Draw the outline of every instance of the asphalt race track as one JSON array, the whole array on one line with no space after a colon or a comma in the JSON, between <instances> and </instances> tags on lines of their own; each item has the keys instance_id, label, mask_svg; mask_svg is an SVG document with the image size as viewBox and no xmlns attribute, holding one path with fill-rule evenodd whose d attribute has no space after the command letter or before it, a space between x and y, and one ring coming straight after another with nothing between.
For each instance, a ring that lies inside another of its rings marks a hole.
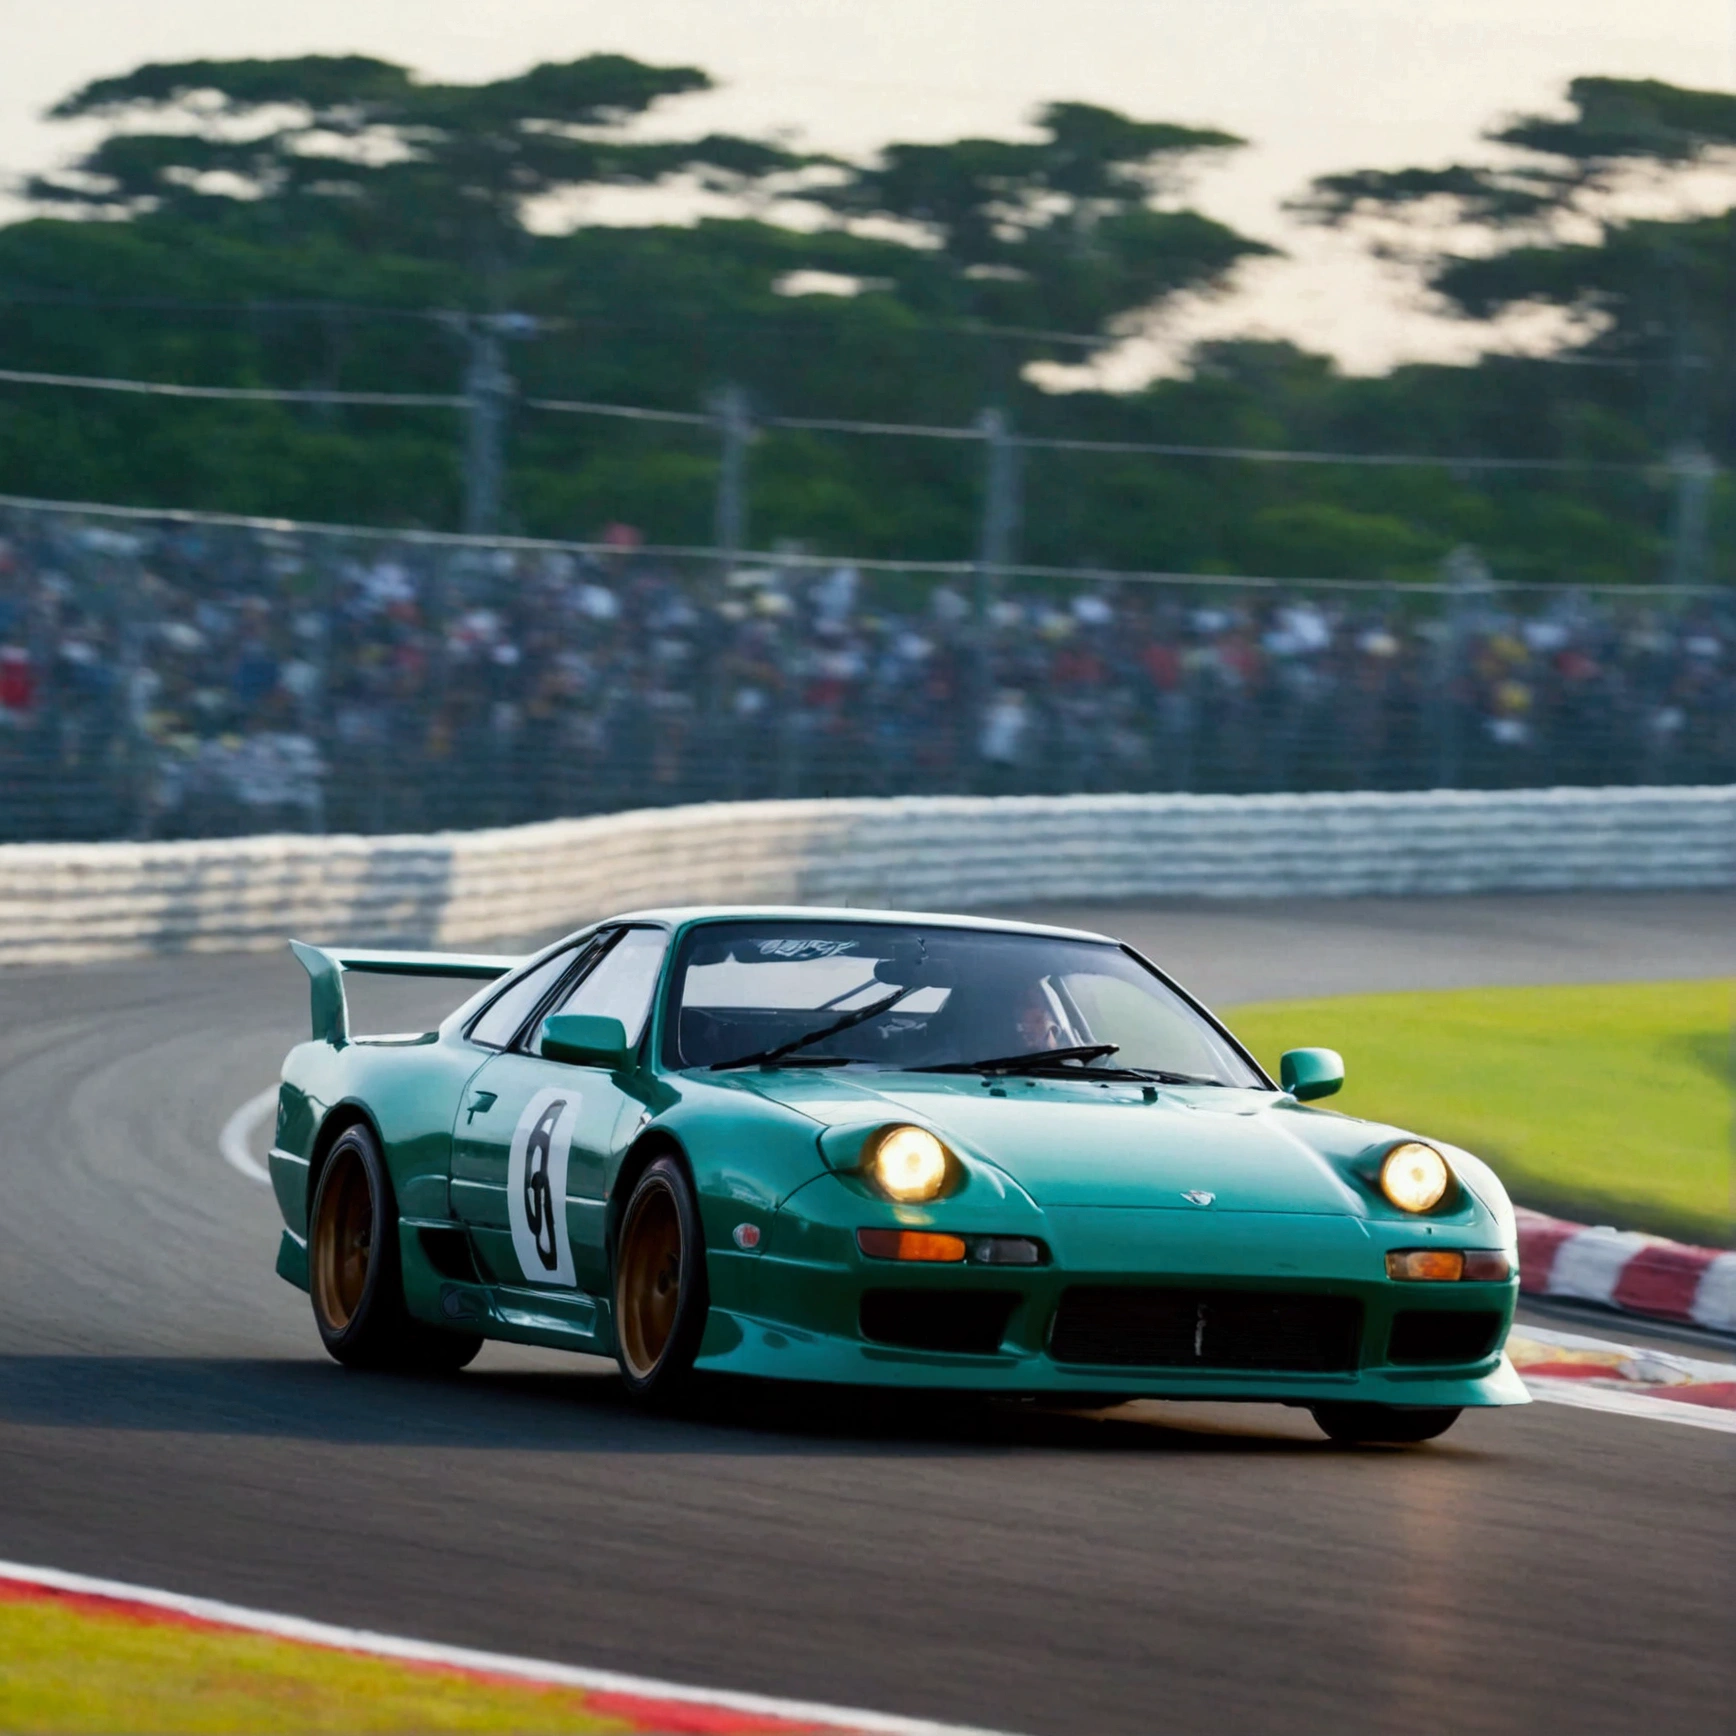
<instances>
[{"instance_id":1,"label":"asphalt race track","mask_svg":"<svg viewBox=\"0 0 1736 1736\"><path fill-rule=\"evenodd\" d=\"M1393 1453L1333 1449L1303 1414L1271 1408L1133 1406L1100 1417L727 1391L681 1422L627 1410L605 1364L495 1348L446 1384L347 1374L321 1356L304 1299L271 1275L277 1221L269 1193L218 1156L218 1130L306 1030L305 981L286 956L162 962L0 975L0 1556L387 1631L640 1673L1028 1732L1233 1732L1728 1731L1736 1692L1736 1454L1727 1434L1550 1405L1468 1417L1437 1446ZM1736 897L1647 895L1069 911L1066 918L1120 931L1218 1001L1382 988L1736 974ZM368 1024L418 1022L419 986L376 984Z\"/></svg>"}]
</instances>

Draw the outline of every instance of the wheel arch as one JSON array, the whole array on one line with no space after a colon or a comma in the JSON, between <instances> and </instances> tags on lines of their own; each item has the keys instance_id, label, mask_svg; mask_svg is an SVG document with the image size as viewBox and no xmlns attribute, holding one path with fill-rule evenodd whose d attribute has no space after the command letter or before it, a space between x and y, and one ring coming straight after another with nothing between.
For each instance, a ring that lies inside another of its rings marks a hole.
<instances>
[{"instance_id":1,"label":"wheel arch","mask_svg":"<svg viewBox=\"0 0 1736 1736\"><path fill-rule=\"evenodd\" d=\"M305 1196L304 1235L311 1229L313 1204L317 1196L320 1179L332 1150L345 1132L358 1125L366 1127L379 1147L384 1163L385 1145L379 1127L370 1111L357 1100L347 1100L333 1105L320 1123L311 1146ZM389 1166L386 1171L387 1186L391 1185Z\"/></svg>"},{"instance_id":2,"label":"wheel arch","mask_svg":"<svg viewBox=\"0 0 1736 1736\"><path fill-rule=\"evenodd\" d=\"M605 1224L609 1265L612 1278L617 1243L625 1206L641 1176L659 1157L670 1156L680 1165L697 1202L698 1191L691 1159L681 1142L666 1128L652 1128L640 1135L624 1155L609 1195Z\"/></svg>"}]
</instances>

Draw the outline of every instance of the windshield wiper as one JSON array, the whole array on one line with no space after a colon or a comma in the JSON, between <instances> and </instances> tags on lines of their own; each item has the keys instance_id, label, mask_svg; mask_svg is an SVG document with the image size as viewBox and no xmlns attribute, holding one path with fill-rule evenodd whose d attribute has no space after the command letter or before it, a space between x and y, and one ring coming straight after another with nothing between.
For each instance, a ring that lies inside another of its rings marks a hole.
<instances>
[{"instance_id":1,"label":"windshield wiper","mask_svg":"<svg viewBox=\"0 0 1736 1736\"><path fill-rule=\"evenodd\" d=\"M1096 1043L1044 1050L1014 1056L937 1064L920 1070L928 1072L998 1072L1062 1070L1061 1064L1069 1062L1088 1063L1119 1052L1120 1045L1113 1043ZM1075 1069L1065 1068L1070 1074Z\"/></svg>"},{"instance_id":2,"label":"windshield wiper","mask_svg":"<svg viewBox=\"0 0 1736 1736\"><path fill-rule=\"evenodd\" d=\"M1207 1086L1223 1086L1226 1082L1216 1078L1158 1069L1134 1068L1112 1069L1112 1071L1145 1081L1164 1084Z\"/></svg>"},{"instance_id":3,"label":"windshield wiper","mask_svg":"<svg viewBox=\"0 0 1736 1736\"><path fill-rule=\"evenodd\" d=\"M907 1067L907 1071L1052 1074L1058 1077L1193 1086L1223 1086L1225 1082L1215 1078L1160 1069L1126 1066L1072 1065L1071 1060L1102 1052L1106 1046L1086 1045L1078 1048L1037 1052L1031 1056L985 1061L959 1062Z\"/></svg>"},{"instance_id":4,"label":"windshield wiper","mask_svg":"<svg viewBox=\"0 0 1736 1736\"><path fill-rule=\"evenodd\" d=\"M810 1068L823 1068L853 1065L876 1065L860 1057L850 1056L821 1056L801 1054L782 1057L778 1064L791 1067ZM745 1063L737 1061L728 1061L713 1065L713 1069L735 1067Z\"/></svg>"},{"instance_id":5,"label":"windshield wiper","mask_svg":"<svg viewBox=\"0 0 1736 1736\"><path fill-rule=\"evenodd\" d=\"M838 1020L786 1042L758 1052L711 1064L710 1070L726 1070L754 1065L770 1065L787 1056L860 1024L885 1012L916 991L917 985L913 984L863 1008L854 1010Z\"/></svg>"}]
</instances>

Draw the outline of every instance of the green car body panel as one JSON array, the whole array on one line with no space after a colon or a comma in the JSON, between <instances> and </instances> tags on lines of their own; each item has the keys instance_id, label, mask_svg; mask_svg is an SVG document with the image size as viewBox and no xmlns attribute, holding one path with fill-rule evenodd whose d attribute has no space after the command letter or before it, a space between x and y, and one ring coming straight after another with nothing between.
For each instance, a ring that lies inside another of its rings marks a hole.
<instances>
[{"instance_id":1,"label":"green car body panel","mask_svg":"<svg viewBox=\"0 0 1736 1736\"><path fill-rule=\"evenodd\" d=\"M1071 1078L768 1067L721 1072L661 1065L668 984L660 979L644 1039L627 1065L613 1070L478 1046L464 1033L498 978L524 960L323 950L295 945L310 977L314 1035L285 1058L270 1173L284 1221L277 1271L306 1290L308 1213L321 1159L345 1125L365 1119L378 1136L396 1198L406 1304L417 1320L491 1338L612 1355L610 1251L617 1210L646 1162L677 1152L691 1175L703 1225L710 1308L696 1366L753 1377L1043 1395L1111 1395L1449 1407L1524 1404L1528 1397L1502 1351L1518 1294L1515 1215L1496 1176L1475 1156L1435 1140L1456 1178L1438 1208L1418 1217L1389 1204L1376 1183L1382 1156L1410 1133L1316 1108L1283 1091ZM1051 1324L1070 1285L1348 1298L1362 1317L1350 1365L1330 1373L1064 1362L1051 1352ZM506 1211L509 1142L527 1102L540 1090L578 1098L563 1193L572 1268L553 1283L529 1278ZM430 1033L352 1038L341 980L348 969L476 978L485 985ZM992 1348L917 1348L864 1335L864 1297L887 1291L979 1296L1004 1326ZM901 1206L881 1197L856 1167L872 1135L894 1123L930 1129L954 1155L958 1182L933 1203ZM920 922L1101 940L1105 937L1007 923L877 912L735 907L630 913L567 939L623 925L667 929L664 975L691 925L748 918ZM856 1232L875 1227L1029 1239L1041 1250L1037 1265L917 1264L865 1257ZM1393 1359L1397 1315L1475 1313L1494 1326L1470 1364ZM1499 1282L1413 1283L1387 1277L1387 1252L1429 1246L1502 1251L1514 1276Z\"/></svg>"}]
</instances>

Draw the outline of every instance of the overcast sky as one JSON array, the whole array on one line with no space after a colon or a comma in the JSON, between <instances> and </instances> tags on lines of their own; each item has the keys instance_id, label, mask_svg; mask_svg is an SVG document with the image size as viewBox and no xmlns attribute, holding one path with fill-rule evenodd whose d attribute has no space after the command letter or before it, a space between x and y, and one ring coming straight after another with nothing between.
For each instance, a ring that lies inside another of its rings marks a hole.
<instances>
[{"instance_id":1,"label":"overcast sky","mask_svg":"<svg viewBox=\"0 0 1736 1736\"><path fill-rule=\"evenodd\" d=\"M297 0L296 5L244 6L226 0L62 0L26 11L24 0L4 0L12 19L0 68L0 168L13 176L62 158L78 138L40 120L46 106L83 81L151 60L359 51L392 58L439 79L479 80L603 49L704 66L725 88L673 110L683 129L790 130L811 147L861 154L888 140L1017 133L1035 106L1058 97L1105 103L1142 117L1218 125L1251 139L1252 146L1198 181L1194 201L1216 216L1285 248L1291 258L1249 268L1230 302L1177 321L1177 332L1251 327L1331 350L1356 370L1378 369L1403 356L1463 353L1465 337L1418 310L1401 282L1362 260L1343 242L1294 229L1277 207L1314 175L1334 169L1441 163L1475 150L1478 132L1502 113L1552 106L1575 73L1652 77L1703 88L1736 89L1736 0L510 0Z\"/></svg>"}]
</instances>

